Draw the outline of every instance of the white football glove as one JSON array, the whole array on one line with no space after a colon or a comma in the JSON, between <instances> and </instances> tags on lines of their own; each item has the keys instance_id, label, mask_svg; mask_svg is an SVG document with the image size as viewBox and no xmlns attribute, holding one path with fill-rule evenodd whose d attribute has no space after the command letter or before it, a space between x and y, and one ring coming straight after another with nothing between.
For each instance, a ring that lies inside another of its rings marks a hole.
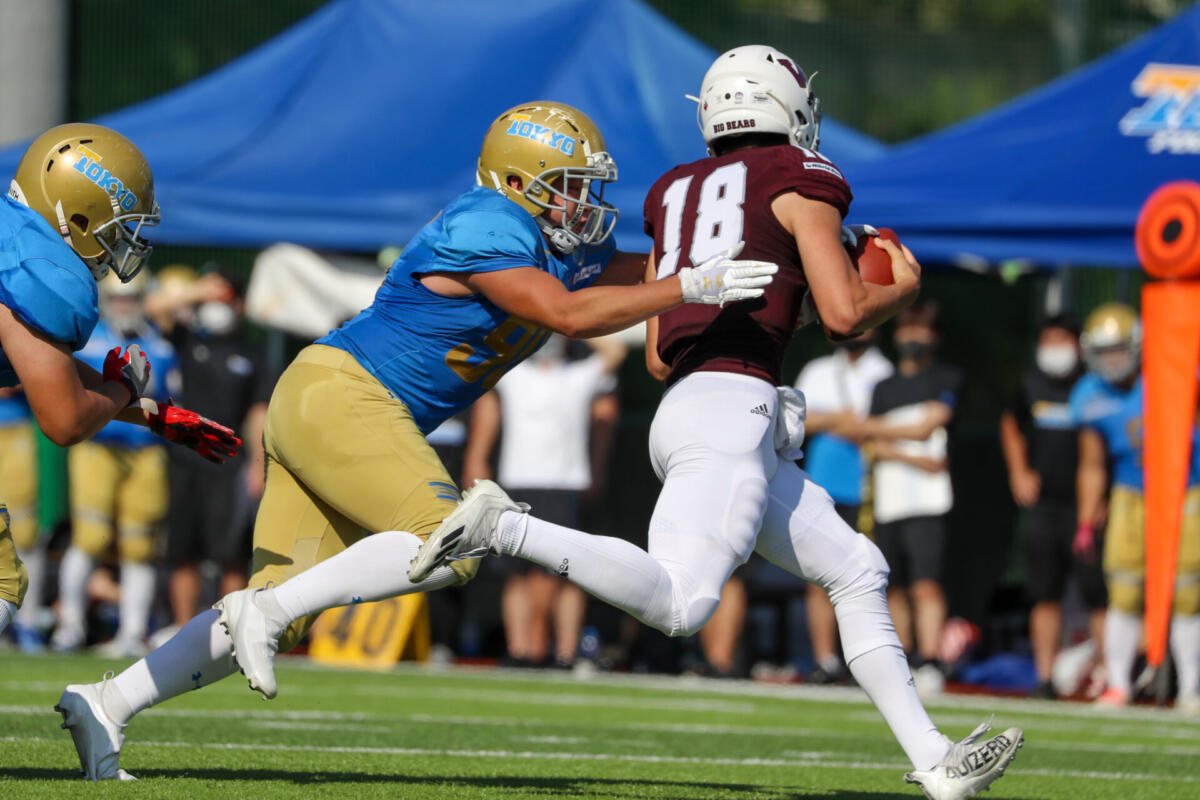
<instances>
[{"instance_id":1,"label":"white football glove","mask_svg":"<svg viewBox=\"0 0 1200 800\"><path fill-rule=\"evenodd\" d=\"M713 257L693 268L683 268L678 271L684 302L723 305L730 302L761 297L778 268L775 263L750 260L732 260L744 249L744 240L731 247L723 253Z\"/></svg>"},{"instance_id":2,"label":"white football glove","mask_svg":"<svg viewBox=\"0 0 1200 800\"><path fill-rule=\"evenodd\" d=\"M782 458L793 461L799 460L804 455L801 448L805 437L806 402L803 394L794 388L786 386L777 386L778 408L774 433L774 442L775 450Z\"/></svg>"},{"instance_id":3,"label":"white football glove","mask_svg":"<svg viewBox=\"0 0 1200 800\"><path fill-rule=\"evenodd\" d=\"M857 224L855 225L843 225L841 229L841 237L845 246L852 249L856 247L859 238L864 234L869 236L876 237L880 234L874 226L863 224Z\"/></svg>"}]
</instances>

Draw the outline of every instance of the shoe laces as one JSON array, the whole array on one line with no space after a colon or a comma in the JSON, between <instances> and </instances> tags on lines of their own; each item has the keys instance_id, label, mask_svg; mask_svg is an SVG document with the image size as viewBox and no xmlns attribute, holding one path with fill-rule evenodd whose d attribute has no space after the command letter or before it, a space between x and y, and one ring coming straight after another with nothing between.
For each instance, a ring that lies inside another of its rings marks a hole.
<instances>
[{"instance_id":1,"label":"shoe laces","mask_svg":"<svg viewBox=\"0 0 1200 800\"><path fill-rule=\"evenodd\" d=\"M994 713L986 720L979 725L966 737L952 746L943 763L960 760L963 754L964 754L991 729L994 717Z\"/></svg>"}]
</instances>

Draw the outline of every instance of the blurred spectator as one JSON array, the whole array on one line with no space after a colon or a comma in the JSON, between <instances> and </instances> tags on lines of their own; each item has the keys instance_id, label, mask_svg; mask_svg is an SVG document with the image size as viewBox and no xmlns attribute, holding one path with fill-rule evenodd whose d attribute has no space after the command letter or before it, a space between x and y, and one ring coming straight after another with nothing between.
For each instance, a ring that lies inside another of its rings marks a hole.
<instances>
[{"instance_id":1,"label":"blurred spectator","mask_svg":"<svg viewBox=\"0 0 1200 800\"><path fill-rule=\"evenodd\" d=\"M88 582L99 561L105 556L116 532L120 571L119 625L115 638L102 647L106 655L128 657L143 655L150 614L154 600L156 540L167 511L168 491L166 443L144 427L116 421L108 423L92 439L72 446L68 454L69 487L72 531L71 543L63 557L59 573L59 622L50 643L58 651L73 651L84 645L87 637ZM147 281L144 271L125 284L111 274L98 285L100 318L87 345L78 353L80 359L100 371L109 350L139 344L152 365L145 396L162 401L179 390L179 373L175 350L147 320L142 307Z\"/></svg>"},{"instance_id":2,"label":"blurred spectator","mask_svg":"<svg viewBox=\"0 0 1200 800\"><path fill-rule=\"evenodd\" d=\"M9 526L19 559L25 564L28 586L23 604L17 612L11 626L14 639L23 652L39 652L44 648L45 610L42 605L46 538L39 538L36 510L38 468L34 432L28 402L19 387L0 388L0 479L9 518Z\"/></svg>"},{"instance_id":3,"label":"blurred spectator","mask_svg":"<svg viewBox=\"0 0 1200 800\"><path fill-rule=\"evenodd\" d=\"M946 603L942 585L947 513L954 503L948 466L948 431L962 380L958 370L936 362L938 308L933 300L921 299L895 316L894 343L899 357L897 373L876 385L864 433L872 438L875 461L873 480L876 541L891 567L887 600L900 638L911 659L918 692L926 696L939 693L944 686L944 673L938 658L940 637L946 617Z\"/></svg>"},{"instance_id":4,"label":"blurred spectator","mask_svg":"<svg viewBox=\"0 0 1200 800\"><path fill-rule=\"evenodd\" d=\"M519 501L530 503L544 519L564 526L579 527L584 494L596 484L606 465L594 463L589 453L608 451L608 443L590 439L592 414L598 396L613 390L615 372L625 357L626 347L614 338L590 341L595 352L583 360L567 360L567 339L554 334L541 349L506 374L492 391L480 398L474 406L464 458L463 485L470 487L476 479L491 477L490 455L502 431L497 480ZM515 558L497 560L506 573L500 604L509 662L514 665L538 664L548 660L550 638L554 641L553 664L566 669L574 664L588 600L580 588L527 562Z\"/></svg>"},{"instance_id":5,"label":"blurred spectator","mask_svg":"<svg viewBox=\"0 0 1200 800\"><path fill-rule=\"evenodd\" d=\"M839 344L833 354L813 360L804 366L794 386L805 395L807 410L804 467L814 481L826 489L834 500L836 512L853 528L858 529L866 477L866 463L861 450L862 422L868 414L875 385L893 374L893 366L875 346L874 330ZM839 654L836 617L827 593L817 585L809 583L806 590L806 613L815 665L806 682L824 684L844 680L848 674Z\"/></svg>"},{"instance_id":6,"label":"blurred spectator","mask_svg":"<svg viewBox=\"0 0 1200 800\"><path fill-rule=\"evenodd\" d=\"M1022 508L1027 590L1033 604L1030 614L1030 634L1038 682L1033 696L1049 700L1058 696L1051 679L1062 636L1062 601L1070 572L1076 572L1085 604L1091 613L1090 626L1093 640L1102 642L1105 596L1103 578L1097 563L1074 559L1071 546L1076 526L1075 482L1078 459L1077 435L1068 400L1072 386L1082 374L1078 322L1062 314L1045 319L1039 331L1034 367L1025 373L1010 404L1000 419L1001 443L1013 499Z\"/></svg>"},{"instance_id":7,"label":"blurred spectator","mask_svg":"<svg viewBox=\"0 0 1200 800\"><path fill-rule=\"evenodd\" d=\"M166 555L167 565L171 570L169 593L174 625L155 636L165 640L197 612L203 589L199 565L208 560L220 568L219 596L244 587L251 554L250 538L255 507L262 494L265 477L262 429L269 397L276 377L268 368L264 352L249 340L241 326L245 286L242 277L219 267L210 267L193 281L185 268L173 267L147 299L147 309L162 327L179 354L182 378L182 404L208 418L237 430L245 443L241 455L225 465L214 465L192 452L176 448L171 451L171 494Z\"/></svg>"},{"instance_id":8,"label":"blurred spectator","mask_svg":"<svg viewBox=\"0 0 1200 800\"><path fill-rule=\"evenodd\" d=\"M1143 399L1140 369L1141 324L1135 312L1126 305L1111 302L1094 310L1085 323L1081 343L1089 372L1073 387L1069 404L1080 428L1077 484L1078 526L1073 545L1076 552L1087 559L1097 559L1096 531L1108 516L1103 545L1103 567L1109 593L1103 647L1108 686L1097 702L1109 706L1123 706L1131 701L1132 674L1141 641L1145 570L1145 509L1143 463ZM1182 517L1170 641L1178 676L1177 708L1190 715L1200 715L1200 427L1192 434L1192 453Z\"/></svg>"}]
</instances>

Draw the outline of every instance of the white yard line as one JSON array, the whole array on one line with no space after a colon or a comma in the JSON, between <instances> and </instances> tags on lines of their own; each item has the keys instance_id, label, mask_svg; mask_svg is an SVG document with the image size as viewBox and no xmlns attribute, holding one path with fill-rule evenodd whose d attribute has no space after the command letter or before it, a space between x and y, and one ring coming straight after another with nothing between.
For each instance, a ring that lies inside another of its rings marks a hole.
<instances>
[{"instance_id":1,"label":"white yard line","mask_svg":"<svg viewBox=\"0 0 1200 800\"><path fill-rule=\"evenodd\" d=\"M805 753L797 758L714 758L606 753L591 753L547 751L471 750L464 749L312 746L275 744L205 743L159 741L137 741L136 748L197 748L223 750L331 754L348 754L486 759L572 761L585 760L590 761L630 763L677 764L707 766L821 768L903 772L909 766L899 762L873 762L847 761L824 756L841 754ZM1123 782L1200 783L1200 776L1185 775L1171 776L1140 773L1041 769L1022 769L1018 761L1013 774ZM17 743L51 743L64 740L42 737L0 737L0 742Z\"/></svg>"},{"instance_id":2,"label":"white yard line","mask_svg":"<svg viewBox=\"0 0 1200 800\"><path fill-rule=\"evenodd\" d=\"M142 714L157 717L241 720L252 726L294 730L345 730L380 733L395 732L395 728L380 723L431 725L497 727L518 729L534 727L540 729L575 726L574 722L518 717L314 711L225 710L154 708ZM588 727L609 732L663 732L705 736L720 735L725 736L804 739L813 738L889 741L893 739L878 717L874 717L878 730L862 732L772 726L636 722L591 722ZM1026 749L1107 754L1115 753L1135 755L1156 754L1193 757L1200 756L1200 746L1125 743L1105 745L1074 742L1035 740L1026 744ZM0 705L0 714L40 716L54 713L48 707ZM1113 736L1146 735L1139 722L1137 730L1092 728L1089 732ZM1075 730L1081 727L1070 722L1061 727L1039 720L1035 725L1041 729L1060 727ZM513 740L534 741L530 738L513 736ZM1182 739L1185 732L1170 732Z\"/></svg>"}]
</instances>

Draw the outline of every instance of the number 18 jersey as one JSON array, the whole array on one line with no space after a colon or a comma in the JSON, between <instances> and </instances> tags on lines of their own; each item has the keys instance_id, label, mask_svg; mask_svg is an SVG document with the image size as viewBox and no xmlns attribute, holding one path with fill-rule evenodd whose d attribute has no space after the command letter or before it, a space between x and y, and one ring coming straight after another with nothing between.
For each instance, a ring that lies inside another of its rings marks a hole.
<instances>
[{"instance_id":1,"label":"number 18 jersey","mask_svg":"<svg viewBox=\"0 0 1200 800\"><path fill-rule=\"evenodd\" d=\"M654 253L659 278L699 264L743 240L746 244L738 258L775 262L780 268L761 299L719 306L686 304L659 316L658 353L670 369L668 385L695 371L716 371L748 374L779 385L784 349L793 332L806 283L795 239L783 228L770 208L774 197L791 191L834 206L844 218L852 198L849 186L838 169L817 152L786 145L737 151L679 166L657 179L644 204L645 231L654 238Z\"/></svg>"}]
</instances>

